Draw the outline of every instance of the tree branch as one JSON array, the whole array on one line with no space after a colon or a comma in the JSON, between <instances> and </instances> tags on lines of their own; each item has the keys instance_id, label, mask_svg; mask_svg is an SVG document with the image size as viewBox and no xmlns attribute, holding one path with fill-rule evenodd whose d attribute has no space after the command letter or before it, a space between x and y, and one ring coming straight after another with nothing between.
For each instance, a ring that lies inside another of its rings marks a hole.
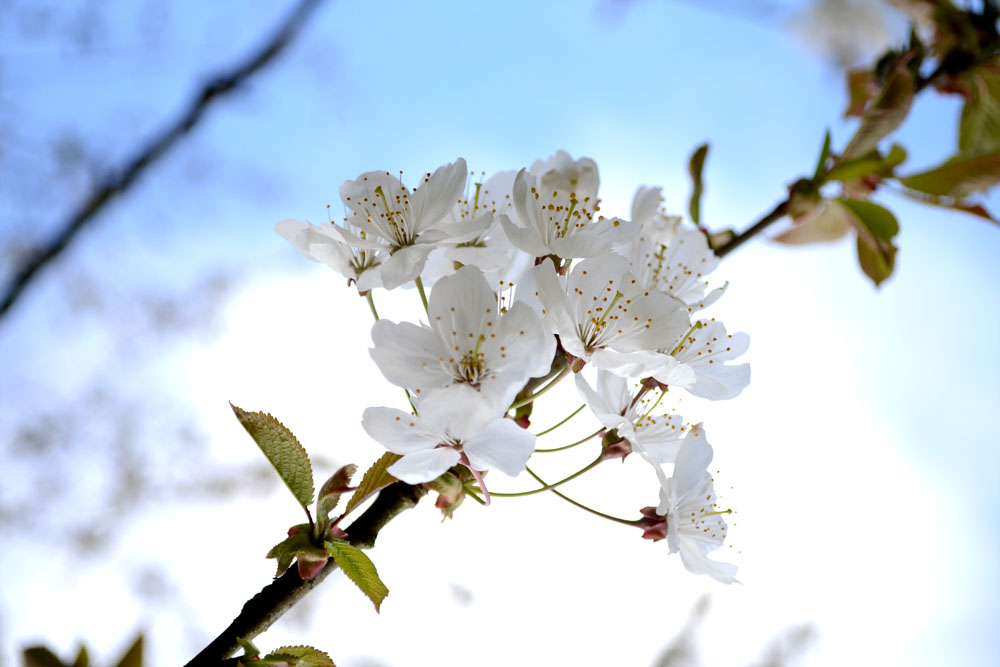
<instances>
[{"instance_id":1,"label":"tree branch","mask_svg":"<svg viewBox=\"0 0 1000 667\"><path fill-rule=\"evenodd\" d=\"M240 648L236 638L251 640L264 631L338 567L331 558L317 577L309 580L303 580L294 566L245 603L240 613L222 633L188 663L185 667L216 667L232 656ZM413 486L400 482L395 482L380 492L371 506L347 528L348 542L359 548L369 548L373 546L381 529L398 514L415 506L428 490L423 486Z\"/></svg>"},{"instance_id":2,"label":"tree branch","mask_svg":"<svg viewBox=\"0 0 1000 667\"><path fill-rule=\"evenodd\" d=\"M722 258L742 245L764 230L770 225L783 217L787 212L789 200L787 199L778 204L767 214L742 233L734 235L731 239L713 250L718 257Z\"/></svg>"},{"instance_id":3,"label":"tree branch","mask_svg":"<svg viewBox=\"0 0 1000 667\"><path fill-rule=\"evenodd\" d=\"M250 77L270 63L297 37L306 21L322 0L301 0L272 35L244 61L210 79L194 97L186 112L165 128L153 141L140 151L119 171L109 173L87 199L65 222L48 244L42 247L17 271L4 292L0 307L0 320L6 315L43 268L62 254L81 230L94 220L109 202L129 189L143 172L164 155L201 120L205 112L212 104L238 88Z\"/></svg>"}]
</instances>

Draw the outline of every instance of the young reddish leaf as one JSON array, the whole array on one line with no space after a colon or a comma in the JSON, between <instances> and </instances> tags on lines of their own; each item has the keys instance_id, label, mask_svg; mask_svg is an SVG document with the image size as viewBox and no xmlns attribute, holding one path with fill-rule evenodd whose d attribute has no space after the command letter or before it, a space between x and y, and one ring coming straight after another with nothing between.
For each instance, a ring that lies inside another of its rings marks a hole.
<instances>
[{"instance_id":1,"label":"young reddish leaf","mask_svg":"<svg viewBox=\"0 0 1000 667\"><path fill-rule=\"evenodd\" d=\"M326 519L339 502L341 495L349 489L351 478L357 473L357 465L349 464L342 467L323 484L317 497L317 520L322 521Z\"/></svg>"},{"instance_id":2,"label":"young reddish leaf","mask_svg":"<svg viewBox=\"0 0 1000 667\"><path fill-rule=\"evenodd\" d=\"M840 161L848 161L868 153L877 148L880 141L898 127L907 116L914 94L913 76L902 60L892 70L887 77L877 98L863 113L860 125L854 136L840 156Z\"/></svg>"},{"instance_id":3,"label":"young reddish leaf","mask_svg":"<svg viewBox=\"0 0 1000 667\"><path fill-rule=\"evenodd\" d=\"M143 648L144 640L142 635L139 635L135 641L118 662L116 667L142 667L143 661Z\"/></svg>"},{"instance_id":4,"label":"young reddish leaf","mask_svg":"<svg viewBox=\"0 0 1000 667\"><path fill-rule=\"evenodd\" d=\"M346 542L335 540L325 542L326 551L334 560L348 578L357 585L360 589L373 603L377 612L389 591L379 577L375 566L365 553Z\"/></svg>"},{"instance_id":5,"label":"young reddish leaf","mask_svg":"<svg viewBox=\"0 0 1000 667\"><path fill-rule=\"evenodd\" d=\"M325 550L310 543L309 545L298 549L295 554L298 572L299 576L304 580L308 580L317 576L325 567L329 557Z\"/></svg>"},{"instance_id":6,"label":"young reddish leaf","mask_svg":"<svg viewBox=\"0 0 1000 667\"><path fill-rule=\"evenodd\" d=\"M258 445L296 499L307 513L314 494L311 464L305 450L289 429L269 414L261 412L247 412L231 404L233 410L240 422Z\"/></svg>"},{"instance_id":7,"label":"young reddish leaf","mask_svg":"<svg viewBox=\"0 0 1000 667\"><path fill-rule=\"evenodd\" d=\"M277 649L262 658L257 664L263 664L286 663L291 667L297 666L302 667L336 667L329 654L309 646L286 646Z\"/></svg>"},{"instance_id":8,"label":"young reddish leaf","mask_svg":"<svg viewBox=\"0 0 1000 667\"><path fill-rule=\"evenodd\" d=\"M396 481L396 478L387 472L387 468L398 460L401 456L391 452L387 452L367 470L357 488L346 506L345 513L349 512L362 503L367 498L374 493Z\"/></svg>"},{"instance_id":9,"label":"young reddish leaf","mask_svg":"<svg viewBox=\"0 0 1000 667\"><path fill-rule=\"evenodd\" d=\"M814 243L834 241L844 237L853 225L853 219L850 213L836 200L824 200L818 213L812 218L796 224L775 238L778 242L790 245L801 245Z\"/></svg>"},{"instance_id":10,"label":"young reddish leaf","mask_svg":"<svg viewBox=\"0 0 1000 667\"><path fill-rule=\"evenodd\" d=\"M854 116L861 117L868 103L878 92L877 80L874 73L871 69L855 69L847 72L847 83L849 98L849 104L844 114L845 118Z\"/></svg>"},{"instance_id":11,"label":"young reddish leaf","mask_svg":"<svg viewBox=\"0 0 1000 667\"><path fill-rule=\"evenodd\" d=\"M698 146L691 156L689 160L688 170L692 180L692 191L689 203L689 212L691 220L697 225L700 225L700 203L703 192L703 186L702 173L704 164L709 148L709 144L705 143Z\"/></svg>"},{"instance_id":12,"label":"young reddish leaf","mask_svg":"<svg viewBox=\"0 0 1000 667\"><path fill-rule=\"evenodd\" d=\"M277 559L277 570L275 576L276 578L282 575L290 566L299 550L312 546L308 524L300 524L295 531L291 533L289 537L272 547L266 556L268 558L273 558Z\"/></svg>"},{"instance_id":13,"label":"young reddish leaf","mask_svg":"<svg viewBox=\"0 0 1000 667\"><path fill-rule=\"evenodd\" d=\"M985 191L1000 183L1000 151L990 153L966 155L958 154L937 167L918 174L902 177L898 180L904 187L937 197L949 197L960 200L975 192Z\"/></svg>"},{"instance_id":14,"label":"young reddish leaf","mask_svg":"<svg viewBox=\"0 0 1000 667\"><path fill-rule=\"evenodd\" d=\"M974 69L965 77L970 89L970 94L963 107L960 124L959 139L959 150L963 153L980 153L1000 150L1000 75L994 67L986 66Z\"/></svg>"}]
</instances>

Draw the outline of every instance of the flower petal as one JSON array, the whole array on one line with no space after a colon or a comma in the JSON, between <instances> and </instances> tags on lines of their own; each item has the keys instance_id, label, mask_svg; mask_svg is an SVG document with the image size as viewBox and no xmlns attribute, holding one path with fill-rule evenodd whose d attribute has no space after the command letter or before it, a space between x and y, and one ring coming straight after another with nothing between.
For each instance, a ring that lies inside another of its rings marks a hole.
<instances>
[{"instance_id":1,"label":"flower petal","mask_svg":"<svg viewBox=\"0 0 1000 667\"><path fill-rule=\"evenodd\" d=\"M458 451L452 448L441 447L433 449L426 450L405 455L387 468L388 472L398 479L409 484L417 484L434 480L459 462L460 456Z\"/></svg>"},{"instance_id":2,"label":"flower petal","mask_svg":"<svg viewBox=\"0 0 1000 667\"><path fill-rule=\"evenodd\" d=\"M397 454L407 454L436 447L442 439L421 418L394 408L384 407L369 407L363 413L362 426L371 437L389 450Z\"/></svg>"},{"instance_id":3,"label":"flower petal","mask_svg":"<svg viewBox=\"0 0 1000 667\"><path fill-rule=\"evenodd\" d=\"M509 476L515 476L524 470L527 461L535 449L535 436L508 419L495 419L475 436L464 443L463 450L469 458L471 466L477 470L496 469Z\"/></svg>"}]
</instances>

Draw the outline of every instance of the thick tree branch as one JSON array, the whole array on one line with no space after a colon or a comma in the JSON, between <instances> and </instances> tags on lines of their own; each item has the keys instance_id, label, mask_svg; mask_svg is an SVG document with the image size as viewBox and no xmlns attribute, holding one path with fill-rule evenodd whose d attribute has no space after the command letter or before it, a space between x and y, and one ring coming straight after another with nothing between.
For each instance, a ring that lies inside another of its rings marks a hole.
<instances>
[{"instance_id":1,"label":"thick tree branch","mask_svg":"<svg viewBox=\"0 0 1000 667\"><path fill-rule=\"evenodd\" d=\"M58 257L70 244L81 230L94 220L109 202L129 189L148 167L162 157L201 120L205 112L212 104L238 88L248 79L275 59L296 37L321 0L301 0L280 26L258 49L242 62L210 79L194 97L188 109L168 126L150 143L136 154L121 170L109 173L81 206L64 223L48 244L42 247L17 271L4 292L0 307L0 318L4 317L43 268Z\"/></svg>"},{"instance_id":2,"label":"thick tree branch","mask_svg":"<svg viewBox=\"0 0 1000 667\"><path fill-rule=\"evenodd\" d=\"M331 558L317 577L304 581L298 574L297 568L293 567L264 588L255 596L246 602L240 613L222 633L188 663L186 667L217 667L233 655L239 648L237 638L250 640L264 631L338 567ZM348 540L351 544L360 548L372 548L381 529L398 514L415 506L427 491L426 487L408 485L402 482L396 482L381 491L372 506L353 522L347 530Z\"/></svg>"}]
</instances>

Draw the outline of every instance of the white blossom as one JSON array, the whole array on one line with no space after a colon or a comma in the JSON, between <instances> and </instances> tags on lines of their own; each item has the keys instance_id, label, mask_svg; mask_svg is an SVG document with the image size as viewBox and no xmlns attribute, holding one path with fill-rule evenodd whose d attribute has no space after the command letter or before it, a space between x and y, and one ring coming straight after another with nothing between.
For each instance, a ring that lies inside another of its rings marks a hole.
<instances>
[{"instance_id":1,"label":"white blossom","mask_svg":"<svg viewBox=\"0 0 1000 667\"><path fill-rule=\"evenodd\" d=\"M275 231L291 243L303 256L315 261L323 263L357 284L357 289L361 292L380 286L379 267L384 258L388 256L383 250L365 248L356 248L344 242L331 224L320 226L296 220L285 220L275 225ZM351 224L345 221L345 226Z\"/></svg>"},{"instance_id":2,"label":"white blossom","mask_svg":"<svg viewBox=\"0 0 1000 667\"><path fill-rule=\"evenodd\" d=\"M729 283L709 292L709 283L703 278L716 268L720 260L709 247L706 236L701 231L681 228L679 218L667 215L660 205L662 201L659 188L640 187L633 198L631 215L633 220L641 224L641 230L634 241L619 250L631 260L633 273L643 288L661 290L685 303L691 311L701 310L719 299Z\"/></svg>"},{"instance_id":3,"label":"white blossom","mask_svg":"<svg viewBox=\"0 0 1000 667\"><path fill-rule=\"evenodd\" d=\"M386 172L366 172L354 180L345 182L340 189L341 198L346 206L359 215L358 231L348 227L335 226L333 230L346 243L357 248L382 249L390 256L380 266L381 283L388 289L393 289L418 277L430 252L441 244L456 244L477 236L488 221L481 219L455 222L447 219L452 208L458 201L464 189L467 176L466 162L460 158L455 162L441 167L423 177L421 185L412 192L396 177Z\"/></svg>"},{"instance_id":4,"label":"white blossom","mask_svg":"<svg viewBox=\"0 0 1000 667\"><path fill-rule=\"evenodd\" d=\"M619 435L628 441L633 451L639 454L642 458L655 464L674 463L684 433L683 418L679 415L656 410L656 401L647 395L636 401L636 395L630 391L627 379L601 369L597 374L596 386L592 388L582 372L575 375L577 389L600 422L606 429L616 429Z\"/></svg>"},{"instance_id":5,"label":"white blossom","mask_svg":"<svg viewBox=\"0 0 1000 667\"><path fill-rule=\"evenodd\" d=\"M517 173L513 186L513 196L516 219L503 215L500 220L506 235L512 244L534 257L555 256L561 258L583 258L603 255L612 248L627 242L637 234L639 228L637 224L617 218L606 219L598 214L599 208L598 190L599 180L596 164L589 157L574 161L567 153L561 151L545 162L535 162L530 172L523 169Z\"/></svg>"},{"instance_id":6,"label":"white blossom","mask_svg":"<svg viewBox=\"0 0 1000 667\"><path fill-rule=\"evenodd\" d=\"M683 387L695 396L713 400L722 400L734 398L748 385L750 378L750 368L748 363L730 365L725 363L745 353L749 345L749 337L743 332L728 334L725 327L720 321L698 321L672 351L671 356L678 363L677 367L659 371L653 375L663 383ZM677 368L689 368L694 377L693 381L679 382L675 379ZM674 377L668 377L671 372L675 373Z\"/></svg>"},{"instance_id":7,"label":"white blossom","mask_svg":"<svg viewBox=\"0 0 1000 667\"><path fill-rule=\"evenodd\" d=\"M672 477L667 478L658 466L657 471L661 482L660 501L655 513L666 518L669 553L679 553L683 564L690 571L697 574L707 574L724 584L735 581L736 566L709 559L707 554L723 545L728 528L717 505L713 482L708 468L714 454L700 425L691 429L678 451Z\"/></svg>"},{"instance_id":8,"label":"white blossom","mask_svg":"<svg viewBox=\"0 0 1000 667\"><path fill-rule=\"evenodd\" d=\"M625 376L649 374L663 366L670 359L657 351L674 344L690 327L688 314L682 303L664 293L642 289L631 275L627 259L614 254L584 260L575 266L564 284L548 259L528 272L519 287L518 296L533 304L553 331L559 335L563 348L571 354L597 367Z\"/></svg>"},{"instance_id":9,"label":"white blossom","mask_svg":"<svg viewBox=\"0 0 1000 667\"><path fill-rule=\"evenodd\" d=\"M381 371L394 384L414 390L418 395L423 391L456 383L468 384L491 396L500 405L508 406L530 377L544 376L549 370L555 350L555 338L544 329L537 315L527 304L516 303L504 312L479 269L469 266L439 280L431 291L428 303L429 326L380 320L373 325L371 355Z\"/></svg>"},{"instance_id":10,"label":"white blossom","mask_svg":"<svg viewBox=\"0 0 1000 667\"><path fill-rule=\"evenodd\" d=\"M427 392L417 403L419 416L390 407L371 407L364 411L362 424L367 433L390 451L403 457L388 467L389 474L409 484L416 484L433 480L455 465L462 463L474 471L498 470L509 476L515 476L523 471L535 445L535 436L503 416L505 411L486 396L463 384Z\"/></svg>"}]
</instances>

